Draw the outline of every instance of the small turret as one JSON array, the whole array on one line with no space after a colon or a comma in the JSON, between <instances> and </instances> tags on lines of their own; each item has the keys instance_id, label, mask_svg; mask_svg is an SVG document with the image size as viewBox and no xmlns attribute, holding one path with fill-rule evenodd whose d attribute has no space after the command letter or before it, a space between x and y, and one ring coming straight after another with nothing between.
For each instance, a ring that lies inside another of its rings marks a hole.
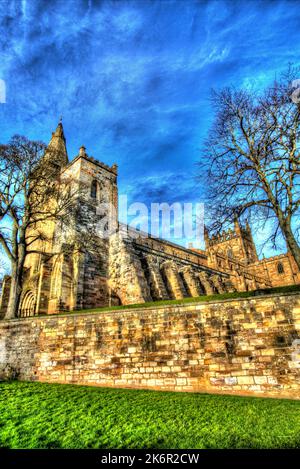
<instances>
[{"instance_id":1,"label":"small turret","mask_svg":"<svg viewBox=\"0 0 300 469\"><path fill-rule=\"evenodd\" d=\"M79 150L79 156L87 156L86 152L86 148L82 145Z\"/></svg>"},{"instance_id":2,"label":"small turret","mask_svg":"<svg viewBox=\"0 0 300 469\"><path fill-rule=\"evenodd\" d=\"M204 224L204 237L206 250L209 247L210 243L209 233L207 228Z\"/></svg>"},{"instance_id":3,"label":"small turret","mask_svg":"<svg viewBox=\"0 0 300 469\"><path fill-rule=\"evenodd\" d=\"M118 166L115 162L111 167L112 172L117 175L118 171Z\"/></svg>"},{"instance_id":4,"label":"small turret","mask_svg":"<svg viewBox=\"0 0 300 469\"><path fill-rule=\"evenodd\" d=\"M236 232L240 232L240 227L239 220L237 216L235 216L234 219L234 228Z\"/></svg>"}]
</instances>

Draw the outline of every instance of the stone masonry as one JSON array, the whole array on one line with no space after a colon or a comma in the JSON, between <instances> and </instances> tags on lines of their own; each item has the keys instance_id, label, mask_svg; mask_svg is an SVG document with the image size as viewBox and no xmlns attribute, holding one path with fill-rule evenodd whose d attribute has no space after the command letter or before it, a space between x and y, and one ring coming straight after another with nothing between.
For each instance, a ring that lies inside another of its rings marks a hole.
<instances>
[{"instance_id":1,"label":"stone masonry","mask_svg":"<svg viewBox=\"0 0 300 469\"><path fill-rule=\"evenodd\" d=\"M300 293L295 294L260 296L250 298L152 307L118 311L26 318L0 322L0 377L15 377L24 380L106 386L183 391L191 391L300 398Z\"/></svg>"}]
</instances>

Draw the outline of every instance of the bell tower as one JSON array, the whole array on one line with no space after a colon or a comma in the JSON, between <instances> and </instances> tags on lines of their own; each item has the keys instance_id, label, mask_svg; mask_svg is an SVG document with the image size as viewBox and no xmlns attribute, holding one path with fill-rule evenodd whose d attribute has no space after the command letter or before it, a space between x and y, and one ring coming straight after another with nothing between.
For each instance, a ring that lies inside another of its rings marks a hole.
<instances>
[{"instance_id":1,"label":"bell tower","mask_svg":"<svg viewBox=\"0 0 300 469\"><path fill-rule=\"evenodd\" d=\"M217 235L209 236L207 229L205 232L205 240L206 246L209 256L215 254L219 254L226 258L227 257L232 258L245 264L250 264L258 261L258 258L250 227L247 220L245 226L242 226L239 220L235 217L234 224L234 228L223 232Z\"/></svg>"},{"instance_id":2,"label":"bell tower","mask_svg":"<svg viewBox=\"0 0 300 469\"><path fill-rule=\"evenodd\" d=\"M64 228L64 232L60 232L58 227L56 234L56 243L61 249L61 253L56 259L57 265L53 265L51 284L49 312L61 310L68 310L90 308L105 306L109 304L108 270L109 260L109 241L110 231L117 227L118 208L117 169L116 165L109 166L87 154L86 148L82 144L77 155L62 171L62 175L70 179L78 186L79 190L76 201L72 226ZM59 136L61 146L63 137L59 128L58 135L53 136L54 143ZM71 249L64 249L67 244L71 242Z\"/></svg>"}]
</instances>

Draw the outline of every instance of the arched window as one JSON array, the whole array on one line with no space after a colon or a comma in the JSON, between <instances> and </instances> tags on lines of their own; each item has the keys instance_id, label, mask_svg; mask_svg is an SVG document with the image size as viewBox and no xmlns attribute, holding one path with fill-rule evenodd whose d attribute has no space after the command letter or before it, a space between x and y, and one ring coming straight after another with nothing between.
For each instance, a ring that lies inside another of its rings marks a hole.
<instances>
[{"instance_id":1,"label":"arched window","mask_svg":"<svg viewBox=\"0 0 300 469\"><path fill-rule=\"evenodd\" d=\"M230 258L233 258L233 251L230 247L227 252L227 256Z\"/></svg>"},{"instance_id":2,"label":"arched window","mask_svg":"<svg viewBox=\"0 0 300 469\"><path fill-rule=\"evenodd\" d=\"M51 279L50 296L51 299L56 298L58 298L60 294L62 274L62 264L61 259L57 258L54 262L54 267L52 271Z\"/></svg>"},{"instance_id":3,"label":"arched window","mask_svg":"<svg viewBox=\"0 0 300 469\"><path fill-rule=\"evenodd\" d=\"M278 262L277 266L277 270L279 274L283 274L284 272L284 268L282 263L280 262Z\"/></svg>"},{"instance_id":4,"label":"arched window","mask_svg":"<svg viewBox=\"0 0 300 469\"><path fill-rule=\"evenodd\" d=\"M97 181L95 180L93 180L91 186L91 197L95 199L96 199L97 195Z\"/></svg>"}]
</instances>

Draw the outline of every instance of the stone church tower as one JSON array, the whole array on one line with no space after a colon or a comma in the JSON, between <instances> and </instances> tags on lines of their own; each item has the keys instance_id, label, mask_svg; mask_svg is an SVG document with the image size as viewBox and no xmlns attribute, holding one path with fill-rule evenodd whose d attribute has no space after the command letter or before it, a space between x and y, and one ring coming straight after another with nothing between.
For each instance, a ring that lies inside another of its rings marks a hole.
<instances>
[{"instance_id":1,"label":"stone church tower","mask_svg":"<svg viewBox=\"0 0 300 469\"><path fill-rule=\"evenodd\" d=\"M48 220L38 227L39 231L43 234L43 241L39 240L32 245L32 249L39 252L27 256L25 263L25 274L24 283L20 306L20 315L27 316L42 313L51 313L63 310L69 310L87 308L96 306L103 306L108 304L108 287L107 283L108 267L108 240L96 233L91 243L93 230L97 231L97 221L101 220L103 214L99 208L103 204L114 207L117 214L117 165L110 167L88 156L83 146L79 149L79 154L69 163L63 126L59 123L49 142L44 158L51 167L57 169L57 175L61 178L70 181L70 185L81 188L73 202L75 206L71 224L61 230L60 222L53 220ZM9 295L10 279L6 277L2 291L1 308L3 313L7 305Z\"/></svg>"},{"instance_id":2,"label":"stone church tower","mask_svg":"<svg viewBox=\"0 0 300 469\"><path fill-rule=\"evenodd\" d=\"M51 259L51 269L49 294L44 306L47 312L51 313L60 310L70 310L88 308L107 305L109 301L109 296L107 280L108 272L109 240L102 235L101 228L101 219L111 217L117 218L117 203L118 199L117 186L117 165L110 167L88 156L83 145L71 163L62 166L61 177L69 178L72 185L76 184L81 189L76 198L76 208L71 226L62 233L57 226L53 238L52 252L60 252ZM59 143L63 148L64 142L64 137L62 132ZM112 208L114 209L114 213L108 213Z\"/></svg>"},{"instance_id":3,"label":"stone church tower","mask_svg":"<svg viewBox=\"0 0 300 469\"><path fill-rule=\"evenodd\" d=\"M248 264L258 261L258 258L250 227L247 221L244 228L236 218L234 224L234 228L220 234L221 235L209 237L207 230L205 232L205 239L207 254L212 258L217 254L230 257L242 262Z\"/></svg>"},{"instance_id":4,"label":"stone church tower","mask_svg":"<svg viewBox=\"0 0 300 469\"><path fill-rule=\"evenodd\" d=\"M41 312L48 311L49 293L48 294L51 279L52 267L51 255L53 251L53 240L56 230L56 222L53 220L48 220L34 228L42 234L43 240L39 239L32 244L31 249L40 253L29 254L26 258L25 263L25 274L23 290L21 300L21 307L25 315L31 315L38 307ZM60 122L53 133L43 158L55 176L59 176L61 172L69 163L66 146L66 142L62 125ZM34 236L34 230L32 230L26 235L29 237Z\"/></svg>"}]
</instances>

